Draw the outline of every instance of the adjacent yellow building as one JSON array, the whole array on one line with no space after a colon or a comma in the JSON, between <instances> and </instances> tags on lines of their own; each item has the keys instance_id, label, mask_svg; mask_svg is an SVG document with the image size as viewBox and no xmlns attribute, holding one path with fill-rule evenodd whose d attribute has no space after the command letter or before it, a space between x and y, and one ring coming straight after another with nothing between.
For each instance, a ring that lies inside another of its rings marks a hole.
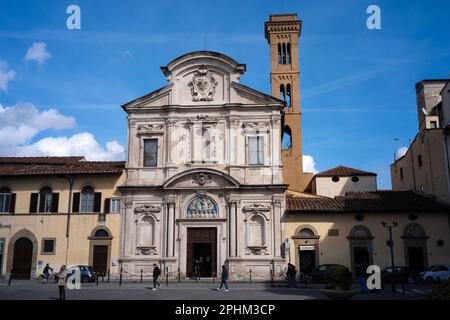
<instances>
[{"instance_id":1,"label":"adjacent yellow building","mask_svg":"<svg viewBox=\"0 0 450 320\"><path fill-rule=\"evenodd\" d=\"M33 157L29 158L0 158L0 243L1 247L0 270L2 276L7 275L12 270L16 278L38 277L47 262L54 268L59 268L62 264L71 265L92 265L98 272L105 273L110 269L114 272L113 265L117 265L120 229L120 200L117 187L122 181L123 162L97 162L87 161L82 157Z\"/></svg>"}]
</instances>

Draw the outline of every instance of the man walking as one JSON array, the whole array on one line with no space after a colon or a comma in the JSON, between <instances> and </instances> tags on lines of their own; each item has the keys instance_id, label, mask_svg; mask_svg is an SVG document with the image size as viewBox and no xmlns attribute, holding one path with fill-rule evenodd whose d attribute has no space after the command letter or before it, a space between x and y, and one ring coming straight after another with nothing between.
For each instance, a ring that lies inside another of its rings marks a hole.
<instances>
[{"instance_id":1,"label":"man walking","mask_svg":"<svg viewBox=\"0 0 450 320\"><path fill-rule=\"evenodd\" d=\"M158 267L156 263L154 264L153 265L153 284L154 286L152 290L156 290L156 286L160 286L160 283L158 281L159 275L160 277L161 271L159 267Z\"/></svg>"},{"instance_id":2,"label":"man walking","mask_svg":"<svg viewBox=\"0 0 450 320\"><path fill-rule=\"evenodd\" d=\"M216 289L219 291L221 290L223 286L225 286L225 290L223 291L228 291L228 287L227 283L228 277L228 271L225 265L222 266L221 282L220 287Z\"/></svg>"}]
</instances>

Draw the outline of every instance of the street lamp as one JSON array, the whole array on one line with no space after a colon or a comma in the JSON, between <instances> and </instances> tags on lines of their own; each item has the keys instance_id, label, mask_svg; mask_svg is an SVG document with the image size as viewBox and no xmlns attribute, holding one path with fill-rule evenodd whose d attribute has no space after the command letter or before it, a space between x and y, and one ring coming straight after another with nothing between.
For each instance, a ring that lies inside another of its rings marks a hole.
<instances>
[{"instance_id":1,"label":"street lamp","mask_svg":"<svg viewBox=\"0 0 450 320\"><path fill-rule=\"evenodd\" d=\"M387 244L390 248L391 256L392 278L392 292L395 292L395 270L394 255L393 246L394 244L392 236L392 228L397 227L398 223L398 222L393 221L392 224L387 224L386 222L382 222L380 223L384 226L382 227L388 228L389 234L389 239L387 243Z\"/></svg>"}]
</instances>

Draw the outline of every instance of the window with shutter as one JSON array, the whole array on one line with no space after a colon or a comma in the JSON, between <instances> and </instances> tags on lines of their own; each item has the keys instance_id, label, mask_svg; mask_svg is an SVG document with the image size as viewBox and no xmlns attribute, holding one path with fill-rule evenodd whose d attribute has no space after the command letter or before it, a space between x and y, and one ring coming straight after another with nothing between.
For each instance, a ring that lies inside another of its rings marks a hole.
<instances>
[{"instance_id":1,"label":"window with shutter","mask_svg":"<svg viewBox=\"0 0 450 320\"><path fill-rule=\"evenodd\" d=\"M10 211L11 196L11 192L9 188L5 187L4 187L0 189L0 213L9 213Z\"/></svg>"}]
</instances>

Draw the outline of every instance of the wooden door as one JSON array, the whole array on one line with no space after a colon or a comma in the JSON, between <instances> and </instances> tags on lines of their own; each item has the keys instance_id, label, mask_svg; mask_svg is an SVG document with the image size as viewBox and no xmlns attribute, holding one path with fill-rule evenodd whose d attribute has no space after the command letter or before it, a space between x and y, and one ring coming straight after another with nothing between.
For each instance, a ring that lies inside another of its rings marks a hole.
<instances>
[{"instance_id":1,"label":"wooden door","mask_svg":"<svg viewBox=\"0 0 450 320\"><path fill-rule=\"evenodd\" d=\"M27 238L21 238L16 241L14 245L13 266L13 279L30 279L31 275L33 246L32 241Z\"/></svg>"},{"instance_id":2,"label":"wooden door","mask_svg":"<svg viewBox=\"0 0 450 320\"><path fill-rule=\"evenodd\" d=\"M94 245L93 250L93 266L92 266L95 272L100 275L104 275L107 273L108 259L108 246L100 245Z\"/></svg>"},{"instance_id":3,"label":"wooden door","mask_svg":"<svg viewBox=\"0 0 450 320\"><path fill-rule=\"evenodd\" d=\"M211 277L217 268L217 232L216 228L187 228L187 259L186 272L188 277L194 277L194 269L196 265L200 272L200 277Z\"/></svg>"}]
</instances>

